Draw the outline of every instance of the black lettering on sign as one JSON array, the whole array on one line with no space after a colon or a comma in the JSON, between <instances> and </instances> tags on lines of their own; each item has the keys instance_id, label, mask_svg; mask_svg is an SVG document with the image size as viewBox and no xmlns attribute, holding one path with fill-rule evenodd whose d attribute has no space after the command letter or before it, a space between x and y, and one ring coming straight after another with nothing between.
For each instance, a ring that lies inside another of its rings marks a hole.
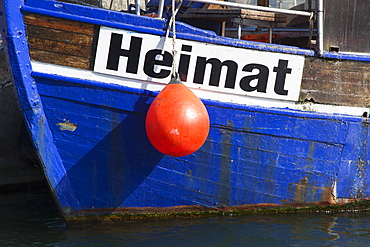
<instances>
[{"instance_id":1,"label":"black lettering on sign","mask_svg":"<svg viewBox=\"0 0 370 247\"><path fill-rule=\"evenodd\" d=\"M257 92L261 92L266 93L269 71L268 67L265 66L260 64L248 64L243 67L243 71L250 72L251 72L256 69L260 72L259 73L255 75L251 75L243 77L240 82L240 86L242 90L249 92L251 92L257 90ZM256 86L251 86L250 84L252 80L257 80L257 82Z\"/></svg>"},{"instance_id":2,"label":"black lettering on sign","mask_svg":"<svg viewBox=\"0 0 370 247\"><path fill-rule=\"evenodd\" d=\"M246 92L250 92L267 93L267 89L268 83L274 83L274 93L278 95L288 95L288 90L285 89L286 78L288 74L292 74L292 68L287 67L289 60L279 59L277 66L272 68L259 63L239 64L235 61L231 60L220 60L218 56L214 57L198 56L191 54L194 46L182 44L179 58L178 71L181 81L187 81L188 73L194 73L193 83L198 84L204 84L205 72L210 73L208 85L214 87L220 87L220 83L221 77L225 79L224 88L235 89L240 93L240 89ZM126 69L124 73L139 74L141 77L145 72L145 75L152 78L165 79L171 75L171 68L173 65L173 55L169 52L158 49L153 49L149 50L145 45L145 53L141 54L143 43L143 38L132 36L127 38L127 40L123 40L123 34L111 32L110 43L106 66L106 70L119 71L121 57L125 57L124 61L126 64L121 65L121 68L126 65ZM240 79L239 85L236 85L236 79L239 73L243 72L251 72ZM269 80L270 70L276 73L275 82ZM144 57L143 67L139 67L140 57ZM122 43L129 43L128 49L122 49ZM195 63L195 69L189 66ZM156 45L147 42L147 45Z\"/></svg>"},{"instance_id":3,"label":"black lettering on sign","mask_svg":"<svg viewBox=\"0 0 370 247\"><path fill-rule=\"evenodd\" d=\"M187 79L188 72L189 68L190 58L192 56L185 54L181 54L180 56L178 73L181 80L182 81L186 81ZM190 52L192 51L192 46L186 45L182 45L181 51Z\"/></svg>"},{"instance_id":4,"label":"black lettering on sign","mask_svg":"<svg viewBox=\"0 0 370 247\"><path fill-rule=\"evenodd\" d=\"M218 87L221 73L221 69L223 65L227 67L227 71L225 83L225 87L228 88L235 88L235 83L238 65L235 61L228 60L221 63L220 59L212 58L208 59L204 57L197 57L195 72L194 77L194 83L201 84L203 84L204 77L206 66L206 64L211 64L212 68L211 67L211 72L209 85Z\"/></svg>"},{"instance_id":5,"label":"black lettering on sign","mask_svg":"<svg viewBox=\"0 0 370 247\"><path fill-rule=\"evenodd\" d=\"M170 75L171 71L172 70L168 70L162 69L158 72L154 71L156 65L160 65L170 67L172 66L173 59L172 55L168 52L165 51L164 54L161 54L162 51L158 49L154 49L147 52L146 57L145 55L144 70L145 74L151 77L158 78L165 78Z\"/></svg>"},{"instance_id":6,"label":"black lettering on sign","mask_svg":"<svg viewBox=\"0 0 370 247\"><path fill-rule=\"evenodd\" d=\"M289 91L284 89L286 77L286 74L290 74L292 70L291 68L287 68L288 64L288 61L279 59L278 66L279 67L274 67L274 69L273 71L277 73L276 76L275 85L274 89L275 93L279 94L280 95L287 95Z\"/></svg>"},{"instance_id":7,"label":"black lettering on sign","mask_svg":"<svg viewBox=\"0 0 370 247\"><path fill-rule=\"evenodd\" d=\"M130 46L129 50L121 49L123 35L121 34L112 33L111 38L108 56L108 59L106 68L112 70L118 70L120 56L124 56L128 58L126 70L127 73L132 73L136 74L137 73L140 54L142 41L142 38L135 37L131 37Z\"/></svg>"}]
</instances>

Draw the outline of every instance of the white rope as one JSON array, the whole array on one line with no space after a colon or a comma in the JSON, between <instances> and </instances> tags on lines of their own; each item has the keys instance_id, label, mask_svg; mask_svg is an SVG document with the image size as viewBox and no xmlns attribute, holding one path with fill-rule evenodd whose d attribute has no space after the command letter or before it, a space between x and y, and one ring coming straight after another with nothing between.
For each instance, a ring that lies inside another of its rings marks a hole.
<instances>
[{"instance_id":1,"label":"white rope","mask_svg":"<svg viewBox=\"0 0 370 247\"><path fill-rule=\"evenodd\" d=\"M164 50L169 36L170 30L172 27L172 53L173 57L172 68L172 77L177 77L178 75L177 76L176 56L177 53L175 48L176 46L176 27L175 29L176 23L176 15L178 12L182 3L182 0L176 0L172 0L172 15L169 21L168 27L167 28L162 50L161 54L163 55L164 54ZM177 1L178 3L178 5L175 9L175 3Z\"/></svg>"},{"instance_id":2,"label":"white rope","mask_svg":"<svg viewBox=\"0 0 370 247\"><path fill-rule=\"evenodd\" d=\"M176 26L175 19L177 11L175 13L175 0L172 0L172 13L173 13L171 17L172 25L172 34L173 32L172 39L172 53L173 57L172 68L172 77L177 77L176 64L176 57L177 53L175 48L176 42Z\"/></svg>"}]
</instances>

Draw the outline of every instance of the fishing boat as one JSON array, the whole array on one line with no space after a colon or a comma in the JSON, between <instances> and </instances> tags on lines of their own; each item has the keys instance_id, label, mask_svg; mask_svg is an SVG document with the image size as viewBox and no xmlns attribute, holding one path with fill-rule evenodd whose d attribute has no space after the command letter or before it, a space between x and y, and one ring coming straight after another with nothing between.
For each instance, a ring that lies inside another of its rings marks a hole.
<instances>
[{"instance_id":1,"label":"fishing boat","mask_svg":"<svg viewBox=\"0 0 370 247\"><path fill-rule=\"evenodd\" d=\"M296 208L311 206L339 205L355 201L366 201L370 195L369 117L370 57L369 2L364 0L260 1L229 2L208 0L180 1L150 1L144 6L137 2L122 10L109 9L99 1L1 0L1 27L7 61L24 121L51 190L63 216L70 225L123 220L134 217L210 214L261 209Z\"/></svg>"},{"instance_id":2,"label":"fishing boat","mask_svg":"<svg viewBox=\"0 0 370 247\"><path fill-rule=\"evenodd\" d=\"M14 91L14 85L10 79L10 75L8 69L2 44L1 35L0 38L0 138L1 142L0 151L0 193L7 193L17 191L32 190L40 188L45 185L45 179L34 150L33 145L30 141L22 115L17 103Z\"/></svg>"}]
</instances>

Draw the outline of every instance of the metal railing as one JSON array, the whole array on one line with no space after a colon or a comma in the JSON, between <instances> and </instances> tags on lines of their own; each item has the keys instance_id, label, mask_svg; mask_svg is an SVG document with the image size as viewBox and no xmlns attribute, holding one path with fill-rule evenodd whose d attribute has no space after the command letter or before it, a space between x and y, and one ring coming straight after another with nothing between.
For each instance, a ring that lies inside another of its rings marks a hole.
<instances>
[{"instance_id":1,"label":"metal railing","mask_svg":"<svg viewBox=\"0 0 370 247\"><path fill-rule=\"evenodd\" d=\"M268 12L281 13L293 15L307 16L308 17L312 16L314 14L311 12L302 11L294 10L283 9L268 7L260 6L244 4L223 1L211 0L191 0L194 2L199 2L203 3L219 5L236 8L246 9L264 11ZM164 2L164 0L159 1L162 2Z\"/></svg>"},{"instance_id":2,"label":"metal railing","mask_svg":"<svg viewBox=\"0 0 370 247\"><path fill-rule=\"evenodd\" d=\"M254 10L270 12L286 14L291 15L304 16L309 17L311 21L314 15L314 12L302 11L286 9L282 9L269 7L260 6L230 2L213 0L191 0L194 2L198 2L202 3L219 5L224 6L235 8ZM317 23L318 21L317 30L317 50L320 55L324 54L323 53L323 31L324 27L323 22L323 12L324 14L323 0L317 0ZM158 8L158 18L162 18L163 12L164 0L160 0ZM139 0L135 0L135 3L138 4Z\"/></svg>"}]
</instances>

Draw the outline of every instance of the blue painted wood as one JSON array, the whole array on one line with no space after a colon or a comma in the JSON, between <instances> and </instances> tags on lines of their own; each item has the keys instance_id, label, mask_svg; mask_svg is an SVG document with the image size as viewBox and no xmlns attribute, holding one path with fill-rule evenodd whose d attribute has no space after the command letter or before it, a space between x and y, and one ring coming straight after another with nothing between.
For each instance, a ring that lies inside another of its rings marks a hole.
<instances>
[{"instance_id":1,"label":"blue painted wood","mask_svg":"<svg viewBox=\"0 0 370 247\"><path fill-rule=\"evenodd\" d=\"M365 61L369 62L370 60L370 55L368 54L359 54L340 52L341 53L335 52L324 52L323 55L323 57L335 59L351 60L358 61Z\"/></svg>"},{"instance_id":2,"label":"blue painted wood","mask_svg":"<svg viewBox=\"0 0 370 247\"><path fill-rule=\"evenodd\" d=\"M346 155L345 159L350 159L351 163L356 163L358 158L356 151L358 143L349 143L348 136L368 136L368 132L362 133L350 126L361 125L361 118L345 117L287 110L283 112L263 111L259 108L247 107L236 109L230 104L223 104L205 101L212 125L208 139L202 148L192 155L182 158L172 158L161 154L150 145L145 133L145 113L154 97L143 90L122 88L97 90L92 82L85 84L72 84L68 81L45 79L39 73L37 81L49 124L62 159L68 171L65 178L70 180L77 193L78 199L82 205L98 207L131 207L196 205L211 206L227 206L262 203L303 202L319 202L327 191L332 186L345 165L342 158L344 152L354 152L353 157ZM74 132L60 130L58 123L62 118L78 126ZM340 192L344 194L357 175L352 175L345 184L338 183ZM352 187L359 186L357 181ZM367 155L363 160L370 160ZM226 107L228 114L224 114Z\"/></svg>"},{"instance_id":3,"label":"blue painted wood","mask_svg":"<svg viewBox=\"0 0 370 247\"><path fill-rule=\"evenodd\" d=\"M190 205L213 207L265 203L287 204L296 203L315 203L327 200L333 186L337 182L337 197L358 198L370 196L368 181L370 156L367 143L369 138L368 123L359 117L250 106L204 100L210 116L211 127L209 136L202 148L192 155L180 158L165 156L153 148L145 133L145 114L157 92L92 81L35 72L31 68L24 26L20 10L127 29L155 34L164 34L165 21L121 13L115 13L107 17L108 11L52 1L28 0L25 7L23 0L3 0L1 4L1 27L21 107L34 143L45 169L46 176L64 216L68 217L83 209L92 209L134 207L160 207ZM213 33L201 31L179 23L179 37L225 45L296 54L315 55L312 51L284 46L260 44L217 37Z\"/></svg>"}]
</instances>

